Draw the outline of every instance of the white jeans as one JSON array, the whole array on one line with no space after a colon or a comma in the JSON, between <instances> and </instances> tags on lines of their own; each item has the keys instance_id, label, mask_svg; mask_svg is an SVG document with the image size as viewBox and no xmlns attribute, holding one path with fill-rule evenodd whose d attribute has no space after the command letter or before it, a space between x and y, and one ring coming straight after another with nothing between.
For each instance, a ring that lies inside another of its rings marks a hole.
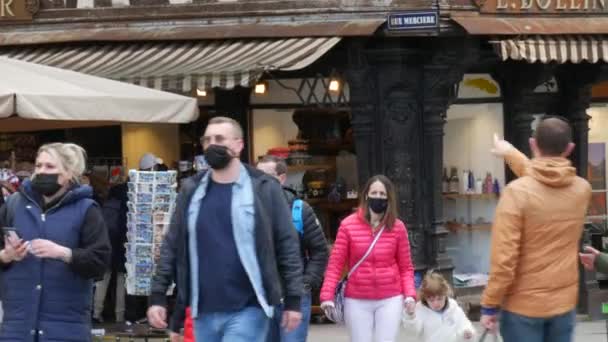
<instances>
[{"instance_id":1,"label":"white jeans","mask_svg":"<svg viewBox=\"0 0 608 342\"><path fill-rule=\"evenodd\" d=\"M351 342L392 342L396 341L399 331L404 304L403 295L380 300L365 300L345 298L345 305L344 309L346 325L349 331Z\"/></svg>"},{"instance_id":2,"label":"white jeans","mask_svg":"<svg viewBox=\"0 0 608 342\"><path fill-rule=\"evenodd\" d=\"M116 273L116 302L115 306L116 322L123 322L125 318L125 273ZM105 298L111 277L112 272L106 272L102 280L96 283L96 287L94 301L94 317L99 319L103 311Z\"/></svg>"}]
</instances>

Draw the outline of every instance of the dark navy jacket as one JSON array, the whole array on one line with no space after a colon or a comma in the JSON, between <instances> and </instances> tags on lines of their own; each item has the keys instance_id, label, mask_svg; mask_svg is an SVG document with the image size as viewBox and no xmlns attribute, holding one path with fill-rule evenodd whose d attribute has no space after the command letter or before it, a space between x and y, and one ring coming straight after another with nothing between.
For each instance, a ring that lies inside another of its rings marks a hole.
<instances>
[{"instance_id":1,"label":"dark navy jacket","mask_svg":"<svg viewBox=\"0 0 608 342\"><path fill-rule=\"evenodd\" d=\"M46 239L72 249L72 262L68 264L62 261L48 258L42 259L29 254L22 260L3 266L1 282L4 318L0 331L0 341L63 341L91 341L91 308L93 288L93 278L104 273L109 263L111 251L109 246L108 235L98 206L92 199L92 189L87 186L75 186L59 201L45 211L42 207L38 195L32 192L30 182L26 181L20 192L8 200L18 202L5 206L0 212L0 217L12 217L12 222L0 222L14 226L25 242L37 239ZM12 215L6 216L7 207L14 208Z\"/></svg>"}]
</instances>

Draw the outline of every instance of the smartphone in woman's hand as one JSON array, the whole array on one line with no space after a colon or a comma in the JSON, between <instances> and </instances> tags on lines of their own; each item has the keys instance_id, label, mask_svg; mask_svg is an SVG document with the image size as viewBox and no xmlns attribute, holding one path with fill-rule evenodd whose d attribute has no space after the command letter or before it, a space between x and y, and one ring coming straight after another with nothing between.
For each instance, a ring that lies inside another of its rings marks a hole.
<instances>
[{"instance_id":1,"label":"smartphone in woman's hand","mask_svg":"<svg viewBox=\"0 0 608 342\"><path fill-rule=\"evenodd\" d=\"M4 236L9 238L9 241L19 241L20 237L18 231L15 227L2 227L3 232Z\"/></svg>"}]
</instances>

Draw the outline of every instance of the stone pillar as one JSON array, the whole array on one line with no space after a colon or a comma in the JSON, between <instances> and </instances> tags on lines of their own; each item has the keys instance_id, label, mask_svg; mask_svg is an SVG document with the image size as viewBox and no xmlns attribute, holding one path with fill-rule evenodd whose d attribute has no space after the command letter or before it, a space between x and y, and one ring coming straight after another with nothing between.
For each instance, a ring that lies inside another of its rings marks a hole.
<instances>
[{"instance_id":1,"label":"stone pillar","mask_svg":"<svg viewBox=\"0 0 608 342\"><path fill-rule=\"evenodd\" d=\"M532 130L531 125L534 119L531 105L536 99L534 92L537 86L550 79L552 75L552 67L541 64L532 64L521 62L508 61L500 64L491 76L499 83L501 90L501 95L503 102L503 116L505 124L505 138L521 151L530 156L529 138L532 136ZM506 166L506 181L508 182L515 178L512 172Z\"/></svg>"},{"instance_id":2,"label":"stone pillar","mask_svg":"<svg viewBox=\"0 0 608 342\"><path fill-rule=\"evenodd\" d=\"M244 135L245 149L241 156L241 160L246 163L255 162L255 160L250 160L251 153L252 153L250 141L251 134L250 129L250 108L249 108L251 92L251 88L238 87L230 90L214 88L216 116L224 116L232 118L239 122L243 129Z\"/></svg>"},{"instance_id":3,"label":"stone pillar","mask_svg":"<svg viewBox=\"0 0 608 342\"><path fill-rule=\"evenodd\" d=\"M571 122L573 130L573 140L576 145L571 158L579 176L586 178L588 165L588 143L589 121L590 117L586 112L591 102L591 90L593 83L599 80L600 70L599 65L582 64L580 65L565 65L557 67L556 76L558 87L558 92L556 96L556 104L553 110L554 114L565 117ZM578 312L587 313L594 319L602 319L601 308L601 301L605 298L600 291L594 272L587 272L579 265L580 276L579 281L579 299Z\"/></svg>"}]
</instances>

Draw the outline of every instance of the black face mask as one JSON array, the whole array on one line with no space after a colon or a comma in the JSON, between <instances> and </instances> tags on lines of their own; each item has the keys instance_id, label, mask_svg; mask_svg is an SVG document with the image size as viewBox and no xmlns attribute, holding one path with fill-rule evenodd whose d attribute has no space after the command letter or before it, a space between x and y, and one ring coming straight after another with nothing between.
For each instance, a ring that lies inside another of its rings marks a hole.
<instances>
[{"instance_id":1,"label":"black face mask","mask_svg":"<svg viewBox=\"0 0 608 342\"><path fill-rule=\"evenodd\" d=\"M56 194L60 190L62 186L58 182L58 174L36 174L31 183L32 189L41 195L45 196L50 197Z\"/></svg>"},{"instance_id":2,"label":"black face mask","mask_svg":"<svg viewBox=\"0 0 608 342\"><path fill-rule=\"evenodd\" d=\"M388 206L388 199L382 198L370 198L372 197L368 198L368 204L371 211L377 214L381 214L385 212Z\"/></svg>"},{"instance_id":3,"label":"black face mask","mask_svg":"<svg viewBox=\"0 0 608 342\"><path fill-rule=\"evenodd\" d=\"M206 161L212 169L216 170L220 170L225 169L233 158L229 151L227 147L220 145L211 145L204 151L204 156Z\"/></svg>"}]
</instances>

